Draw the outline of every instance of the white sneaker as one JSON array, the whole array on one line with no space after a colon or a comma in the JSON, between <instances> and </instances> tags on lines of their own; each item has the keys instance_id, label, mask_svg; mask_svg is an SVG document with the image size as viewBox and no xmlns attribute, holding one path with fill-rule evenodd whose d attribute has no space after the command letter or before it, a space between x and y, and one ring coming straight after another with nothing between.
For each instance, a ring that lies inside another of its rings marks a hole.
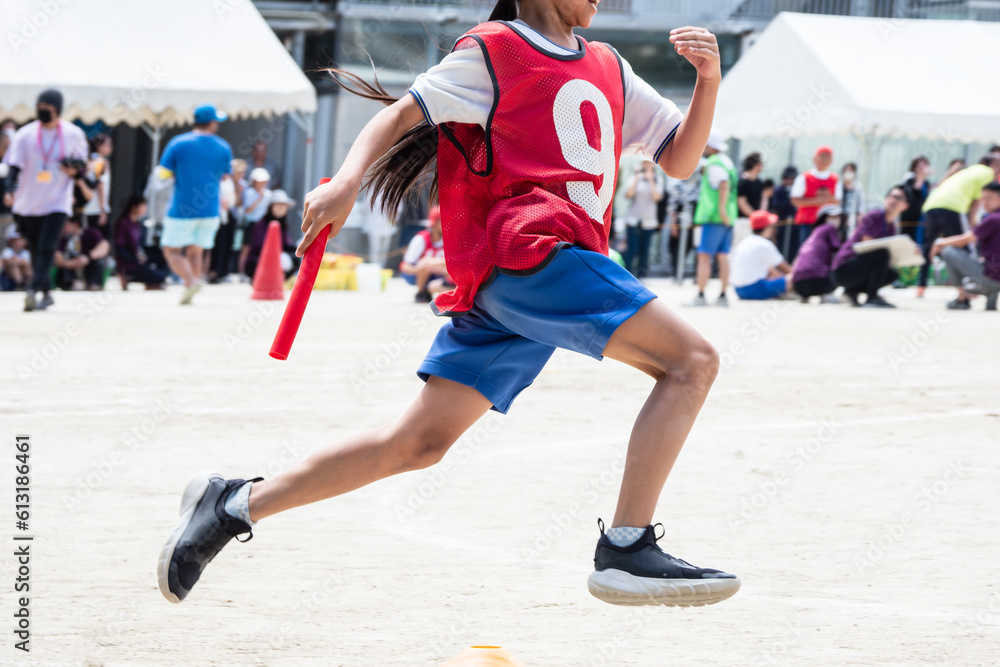
<instances>
[{"instance_id":1,"label":"white sneaker","mask_svg":"<svg viewBox=\"0 0 1000 667\"><path fill-rule=\"evenodd\" d=\"M721 294L716 301L714 305L720 307L729 307L729 302L726 294Z\"/></svg>"},{"instance_id":2,"label":"white sneaker","mask_svg":"<svg viewBox=\"0 0 1000 667\"><path fill-rule=\"evenodd\" d=\"M184 291L182 298L180 301L180 305L190 305L194 296L201 289L204 284L204 281L198 280Z\"/></svg>"},{"instance_id":3,"label":"white sneaker","mask_svg":"<svg viewBox=\"0 0 1000 667\"><path fill-rule=\"evenodd\" d=\"M821 304L840 304L842 303L841 299L832 293L821 295Z\"/></svg>"},{"instance_id":4,"label":"white sneaker","mask_svg":"<svg viewBox=\"0 0 1000 667\"><path fill-rule=\"evenodd\" d=\"M700 294L689 302L684 305L695 307L708 306L708 303L704 295Z\"/></svg>"}]
</instances>

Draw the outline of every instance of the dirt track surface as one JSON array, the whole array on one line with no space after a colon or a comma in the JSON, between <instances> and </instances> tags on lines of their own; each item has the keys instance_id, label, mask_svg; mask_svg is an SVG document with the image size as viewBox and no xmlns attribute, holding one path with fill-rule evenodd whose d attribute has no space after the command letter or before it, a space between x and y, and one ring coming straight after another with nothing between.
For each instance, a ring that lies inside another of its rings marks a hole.
<instances>
[{"instance_id":1,"label":"dirt track surface","mask_svg":"<svg viewBox=\"0 0 1000 667\"><path fill-rule=\"evenodd\" d=\"M600 517L611 518L629 429L652 381L626 366L559 352L506 417L486 416L436 468L385 480L361 491L263 521L250 544L227 546L185 603L173 606L162 599L154 582L157 553L176 518L181 491L192 473L210 468L232 476L274 475L307 453L349 433L394 420L422 386L414 372L440 323L396 281L384 295L316 292L289 362L272 361L266 354L283 305L251 303L246 285L207 287L189 309L176 306L179 291L62 295L49 312L22 314L20 294L0 294L1 507L13 510L13 435L32 434L32 654L23 655L5 630L0 664L73 665L437 665L469 644L502 644L528 665L993 665L1000 659L1000 489L1000 362L998 313L944 311L950 290L933 288L921 302L908 292L885 292L901 308L887 312L834 306L733 302L731 309L681 309L693 290L655 279L649 284L711 340L723 354L723 370L662 497L657 517L665 526L664 549L694 563L740 574L744 588L730 601L703 609L620 608L602 604L586 592ZM0 559L1 612L10 627L15 559L6 547ZM12 517L0 534L9 543L14 531Z\"/></svg>"}]
</instances>

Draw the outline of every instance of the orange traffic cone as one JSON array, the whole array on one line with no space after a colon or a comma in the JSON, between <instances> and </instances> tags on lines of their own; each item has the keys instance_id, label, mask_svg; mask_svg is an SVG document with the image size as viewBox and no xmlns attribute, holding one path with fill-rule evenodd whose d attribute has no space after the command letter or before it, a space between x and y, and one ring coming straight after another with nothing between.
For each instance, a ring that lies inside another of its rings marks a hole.
<instances>
[{"instance_id":1,"label":"orange traffic cone","mask_svg":"<svg viewBox=\"0 0 1000 667\"><path fill-rule=\"evenodd\" d=\"M281 267L281 226L277 221L271 221L269 226L254 275L252 300L283 300L284 273Z\"/></svg>"},{"instance_id":2,"label":"orange traffic cone","mask_svg":"<svg viewBox=\"0 0 1000 667\"><path fill-rule=\"evenodd\" d=\"M508 651L498 646L472 646L444 663L442 667L524 667L524 663L519 660Z\"/></svg>"}]
</instances>

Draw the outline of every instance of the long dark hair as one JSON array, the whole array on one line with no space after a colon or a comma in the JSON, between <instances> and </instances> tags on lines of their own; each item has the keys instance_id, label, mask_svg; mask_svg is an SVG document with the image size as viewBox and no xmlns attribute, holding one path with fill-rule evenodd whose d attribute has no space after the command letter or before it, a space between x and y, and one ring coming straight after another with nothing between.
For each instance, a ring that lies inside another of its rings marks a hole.
<instances>
[{"instance_id":1,"label":"long dark hair","mask_svg":"<svg viewBox=\"0 0 1000 667\"><path fill-rule=\"evenodd\" d=\"M368 190L369 201L373 208L377 207L388 219L394 220L401 204L410 194L430 183L432 198L437 190L436 171L436 160L438 144L438 129L423 121L406 132L400 140L370 168L362 187ZM369 82L355 74L338 68L328 68L328 72L343 89L360 97L390 106L400 100L387 92L378 80L373 63L373 81Z\"/></svg>"},{"instance_id":2,"label":"long dark hair","mask_svg":"<svg viewBox=\"0 0 1000 667\"><path fill-rule=\"evenodd\" d=\"M498 0L489 18L489 21L514 21L517 17L518 9L516 0Z\"/></svg>"},{"instance_id":3,"label":"long dark hair","mask_svg":"<svg viewBox=\"0 0 1000 667\"><path fill-rule=\"evenodd\" d=\"M369 204L391 220L395 220L396 214L403 201L426 185L430 185L430 200L435 201L437 193L436 160L439 137L437 128L423 121L406 132L398 142L370 168L362 187L368 190ZM338 68L328 68L328 72L344 90L360 97L390 106L400 99L389 94L378 80L373 62L373 78L372 83L355 74ZM488 20L512 21L517 18L517 0L498 0Z\"/></svg>"}]
</instances>

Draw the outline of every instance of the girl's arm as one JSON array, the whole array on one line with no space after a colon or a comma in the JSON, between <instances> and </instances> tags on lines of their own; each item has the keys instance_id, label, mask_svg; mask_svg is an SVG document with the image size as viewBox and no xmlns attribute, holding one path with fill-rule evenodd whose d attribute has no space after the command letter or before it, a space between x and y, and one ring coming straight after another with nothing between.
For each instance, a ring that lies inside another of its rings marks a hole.
<instances>
[{"instance_id":1,"label":"girl's arm","mask_svg":"<svg viewBox=\"0 0 1000 667\"><path fill-rule=\"evenodd\" d=\"M301 257L324 227L331 225L331 236L336 236L345 222L355 202L365 174L372 165L401 139L406 132L424 120L423 112L411 94L407 94L397 102L379 112L362 130L337 174L330 182L316 188L306 196L304 204L302 230L305 234L296 251L296 255Z\"/></svg>"},{"instance_id":2,"label":"girl's arm","mask_svg":"<svg viewBox=\"0 0 1000 667\"><path fill-rule=\"evenodd\" d=\"M720 56L716 37L705 28L684 27L671 30L670 39L677 53L685 57L696 68L698 77L690 106L673 139L661 155L658 164L669 176L684 180L693 174L702 156L711 131L717 97L721 79Z\"/></svg>"}]
</instances>

